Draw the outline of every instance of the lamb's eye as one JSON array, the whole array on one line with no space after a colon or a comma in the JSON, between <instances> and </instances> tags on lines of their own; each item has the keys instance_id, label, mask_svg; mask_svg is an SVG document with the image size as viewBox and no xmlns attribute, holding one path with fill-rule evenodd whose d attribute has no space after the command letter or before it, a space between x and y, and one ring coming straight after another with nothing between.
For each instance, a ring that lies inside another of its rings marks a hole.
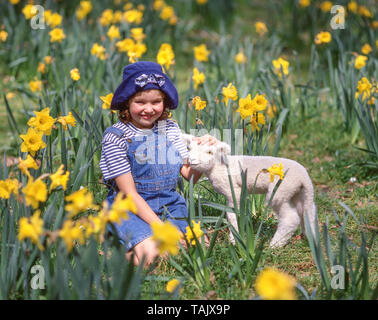
<instances>
[{"instance_id":1,"label":"lamb's eye","mask_svg":"<svg viewBox=\"0 0 378 320\"><path fill-rule=\"evenodd\" d=\"M189 151L192 149L188 146L187 149Z\"/></svg>"},{"instance_id":2,"label":"lamb's eye","mask_svg":"<svg viewBox=\"0 0 378 320\"><path fill-rule=\"evenodd\" d=\"M206 152L211 155L212 154L214 153L211 151Z\"/></svg>"}]
</instances>

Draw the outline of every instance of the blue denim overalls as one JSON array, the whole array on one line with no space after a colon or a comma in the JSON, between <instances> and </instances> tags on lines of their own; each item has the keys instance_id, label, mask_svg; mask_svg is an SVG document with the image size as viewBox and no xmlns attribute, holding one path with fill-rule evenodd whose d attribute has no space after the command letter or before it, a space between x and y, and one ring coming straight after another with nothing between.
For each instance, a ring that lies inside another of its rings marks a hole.
<instances>
[{"instance_id":1,"label":"blue denim overalls","mask_svg":"<svg viewBox=\"0 0 378 320\"><path fill-rule=\"evenodd\" d=\"M131 171L137 191L148 204L155 213L163 220L168 220L175 225L184 233L186 232L188 214L185 200L176 190L176 186L183 162L179 153L172 143L168 140L166 135L157 133L150 130L148 134L135 136L130 139L126 139L127 143L127 155L130 161ZM133 213L128 212L129 219L123 221L119 224L114 224L121 242L125 245L128 251L137 244L152 235L152 231L150 225ZM113 189L110 190L106 199L110 207L118 191L117 185L113 179ZM114 127L110 127L105 130L104 134L110 132L120 137L125 133L122 130Z\"/></svg>"}]
</instances>

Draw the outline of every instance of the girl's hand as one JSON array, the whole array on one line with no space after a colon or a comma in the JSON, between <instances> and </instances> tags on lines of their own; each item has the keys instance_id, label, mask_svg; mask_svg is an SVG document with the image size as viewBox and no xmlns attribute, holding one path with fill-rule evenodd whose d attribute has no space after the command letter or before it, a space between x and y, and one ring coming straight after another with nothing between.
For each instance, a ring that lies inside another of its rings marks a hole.
<instances>
[{"instance_id":1,"label":"girl's hand","mask_svg":"<svg viewBox=\"0 0 378 320\"><path fill-rule=\"evenodd\" d=\"M194 137L193 139L195 142L196 140L198 144L204 144L208 143L209 145L213 145L218 143L219 141L214 137L210 135L206 134L206 135L199 137Z\"/></svg>"}]
</instances>

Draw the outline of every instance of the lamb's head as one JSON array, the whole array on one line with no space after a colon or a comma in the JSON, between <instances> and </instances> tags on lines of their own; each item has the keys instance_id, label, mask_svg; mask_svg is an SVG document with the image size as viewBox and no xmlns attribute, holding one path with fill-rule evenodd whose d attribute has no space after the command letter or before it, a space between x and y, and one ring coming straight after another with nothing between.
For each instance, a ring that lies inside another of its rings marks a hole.
<instances>
[{"instance_id":1,"label":"lamb's head","mask_svg":"<svg viewBox=\"0 0 378 320\"><path fill-rule=\"evenodd\" d=\"M208 172L216 165L220 164L224 164L227 160L227 155L231 154L231 149L229 145L223 142L220 142L214 145L204 144L198 144L198 142L194 140L194 136L184 134L183 139L187 146L189 153L189 163L192 168L201 172Z\"/></svg>"}]
</instances>

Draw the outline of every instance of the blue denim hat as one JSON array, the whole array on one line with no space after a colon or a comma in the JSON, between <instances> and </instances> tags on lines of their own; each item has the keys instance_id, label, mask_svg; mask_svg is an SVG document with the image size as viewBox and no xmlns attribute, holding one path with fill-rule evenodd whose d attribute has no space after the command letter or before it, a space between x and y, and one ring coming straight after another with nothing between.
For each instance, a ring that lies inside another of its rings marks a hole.
<instances>
[{"instance_id":1,"label":"blue denim hat","mask_svg":"<svg viewBox=\"0 0 378 320\"><path fill-rule=\"evenodd\" d=\"M158 89L165 93L171 102L169 108L172 109L176 109L178 104L178 92L174 85L167 75L163 73L161 66L157 63L146 61L141 61L125 66L123 72L123 80L114 93L111 103L111 109L116 110L124 109L124 105L127 100L137 92L152 89Z\"/></svg>"}]
</instances>

